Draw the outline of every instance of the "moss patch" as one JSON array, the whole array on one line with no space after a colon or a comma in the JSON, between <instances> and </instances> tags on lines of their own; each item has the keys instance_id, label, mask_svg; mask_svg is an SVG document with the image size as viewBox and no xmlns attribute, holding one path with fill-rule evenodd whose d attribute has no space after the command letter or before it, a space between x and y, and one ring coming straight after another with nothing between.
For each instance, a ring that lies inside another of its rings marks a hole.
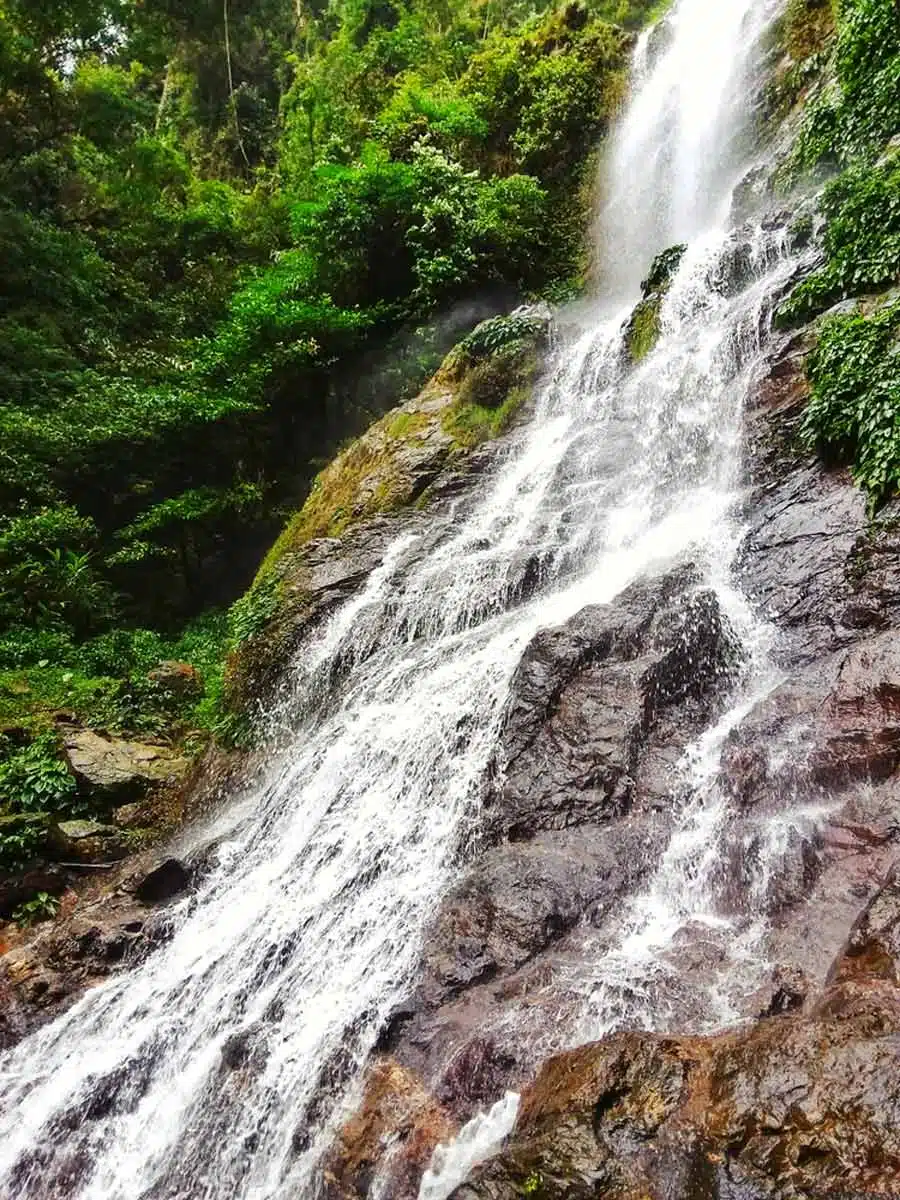
<instances>
[{"instance_id":1,"label":"moss patch","mask_svg":"<svg viewBox=\"0 0 900 1200\"><path fill-rule=\"evenodd\" d=\"M660 315L662 295L655 295L640 302L634 309L626 331L626 343L633 362L639 363L650 353L657 343L661 330Z\"/></svg>"},{"instance_id":2,"label":"moss patch","mask_svg":"<svg viewBox=\"0 0 900 1200\"><path fill-rule=\"evenodd\" d=\"M667 249L653 260L648 276L641 283L643 298L634 309L625 332L625 341L633 363L641 362L654 348L662 331L660 317L663 299L670 287L672 281L686 251L686 245L680 244Z\"/></svg>"}]
</instances>

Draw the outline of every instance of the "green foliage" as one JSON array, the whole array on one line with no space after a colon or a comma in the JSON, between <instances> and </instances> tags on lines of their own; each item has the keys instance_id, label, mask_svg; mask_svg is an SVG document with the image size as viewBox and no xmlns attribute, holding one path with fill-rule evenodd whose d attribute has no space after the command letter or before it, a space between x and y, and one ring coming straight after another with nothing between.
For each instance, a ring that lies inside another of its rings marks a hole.
<instances>
[{"instance_id":1,"label":"green foliage","mask_svg":"<svg viewBox=\"0 0 900 1200\"><path fill-rule=\"evenodd\" d=\"M45 509L12 518L0 526L0 615L13 625L30 618L45 627L67 628L82 634L109 620L115 613L115 597L107 582L94 569L92 548L96 543L97 531L91 519L82 517L69 505Z\"/></svg>"},{"instance_id":2,"label":"green foliage","mask_svg":"<svg viewBox=\"0 0 900 1200\"><path fill-rule=\"evenodd\" d=\"M239 646L263 630L276 613L279 601L279 583L275 575L263 575L245 595L235 602L229 613L229 630L232 646Z\"/></svg>"},{"instance_id":3,"label":"green foliage","mask_svg":"<svg viewBox=\"0 0 900 1200\"><path fill-rule=\"evenodd\" d=\"M13 921L20 926L25 927L44 921L53 919L58 913L60 906L59 899L45 892L39 892L29 900L21 904L13 911L12 916Z\"/></svg>"},{"instance_id":4,"label":"green foliage","mask_svg":"<svg viewBox=\"0 0 900 1200\"><path fill-rule=\"evenodd\" d=\"M900 128L900 27L895 0L840 0L837 4L837 31L833 52L834 81L810 105L796 151L796 166L810 167L824 160L844 165L861 156L871 159Z\"/></svg>"},{"instance_id":5,"label":"green foliage","mask_svg":"<svg viewBox=\"0 0 900 1200\"><path fill-rule=\"evenodd\" d=\"M518 347L526 343L533 343L544 336L546 322L540 315L527 311L491 318L481 323L459 343L459 352L470 361L476 361L481 358L511 347Z\"/></svg>"},{"instance_id":6,"label":"green foliage","mask_svg":"<svg viewBox=\"0 0 900 1200\"><path fill-rule=\"evenodd\" d=\"M789 324L815 315L842 298L881 289L900 282L900 156L895 154L873 166L858 164L847 169L826 187L820 208L827 221L824 243L828 263L798 286L779 312L779 323Z\"/></svg>"},{"instance_id":7,"label":"green foliage","mask_svg":"<svg viewBox=\"0 0 900 1200\"><path fill-rule=\"evenodd\" d=\"M439 314L474 295L570 294L584 271L582 236L591 151L613 116L623 88L631 40L613 21L635 29L656 6L651 0L594 0L557 9L543 0L494 0L477 6L457 0L350 0L310 7L283 0L229 0L229 55L223 52L221 6L112 0L12 0L0 8L0 607L0 714L32 739L2 769L34 772L58 709L110 730L185 735L224 728L221 699L225 652L264 624L276 596L258 588L226 617L287 509L294 509L338 443L416 389L446 352ZM472 369L454 419L459 440L476 440L508 419L520 389L511 360L533 330L497 326L466 350ZM187 660L201 671L206 689L200 700L163 696L147 675L163 659Z\"/></svg>"},{"instance_id":8,"label":"green foliage","mask_svg":"<svg viewBox=\"0 0 900 1200\"><path fill-rule=\"evenodd\" d=\"M38 737L23 749L13 753L0 763L0 806L4 811L16 813L32 813L64 810L73 802L75 795L75 780L59 756L56 738L51 732Z\"/></svg>"},{"instance_id":9,"label":"green foliage","mask_svg":"<svg viewBox=\"0 0 900 1200\"><path fill-rule=\"evenodd\" d=\"M47 840L48 818L43 814L33 814L27 815L17 814L15 815L0 815L0 870L11 871L19 870L38 857Z\"/></svg>"},{"instance_id":10,"label":"green foliage","mask_svg":"<svg viewBox=\"0 0 900 1200\"><path fill-rule=\"evenodd\" d=\"M807 367L813 393L804 415L803 432L808 442L834 461L851 462L855 479L867 491L872 507L900 490L900 303L894 302L867 316L859 314L832 317L823 323L816 348L809 357Z\"/></svg>"},{"instance_id":11,"label":"green foliage","mask_svg":"<svg viewBox=\"0 0 900 1200\"><path fill-rule=\"evenodd\" d=\"M633 311L626 332L626 341L632 360L636 363L640 362L651 352L658 342L661 330L660 319L661 296L654 294L638 303Z\"/></svg>"}]
</instances>

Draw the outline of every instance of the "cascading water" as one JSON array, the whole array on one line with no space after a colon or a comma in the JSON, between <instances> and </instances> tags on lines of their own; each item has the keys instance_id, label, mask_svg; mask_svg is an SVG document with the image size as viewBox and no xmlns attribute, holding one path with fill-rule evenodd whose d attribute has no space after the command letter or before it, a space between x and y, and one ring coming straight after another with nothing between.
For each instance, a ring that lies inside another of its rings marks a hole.
<instances>
[{"instance_id":1,"label":"cascading water","mask_svg":"<svg viewBox=\"0 0 900 1200\"><path fill-rule=\"evenodd\" d=\"M733 245L726 218L745 116L742 98L776 0L679 0L671 15L663 49L646 49L644 75L616 137L603 220L609 279L596 314L558 351L530 424L510 440L504 460L476 496L395 542L360 596L333 617L295 664L295 732L254 795L223 817L217 861L195 895L172 909L172 941L138 967L93 990L60 1019L30 1037L0 1060L0 1192L12 1200L278 1200L315 1195L320 1157L357 1090L362 1068L387 1017L414 978L421 940L477 819L479 784L493 747L512 673L534 632L615 595L635 577L687 552L705 568L748 649L748 696L766 682L761 630L727 580L736 535L731 516L739 480L741 406L772 300L795 267L777 234L760 231L742 283L728 278ZM622 915L619 942L585 965L585 1030L604 1030L622 1020L625 995L658 1000L658 955L680 927L713 915L715 864L727 815L715 792L715 762L727 720L707 734L684 769L690 783L678 827L651 888ZM660 344L636 370L623 353L622 329L638 280L655 253L677 240L691 243L664 306ZM486 1146L471 1136L426 1184L437 1197ZM527 560L541 564L538 590L513 605ZM483 1127L495 1138L516 1105L508 1100ZM633 1023L666 1020L639 1005L629 1013ZM247 1070L223 1070L223 1057L249 1065Z\"/></svg>"}]
</instances>

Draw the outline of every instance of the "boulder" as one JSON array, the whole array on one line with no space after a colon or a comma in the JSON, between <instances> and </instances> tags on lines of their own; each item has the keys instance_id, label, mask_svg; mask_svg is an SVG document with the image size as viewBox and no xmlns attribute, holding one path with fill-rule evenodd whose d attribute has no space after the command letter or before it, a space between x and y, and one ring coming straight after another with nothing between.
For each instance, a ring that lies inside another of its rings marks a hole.
<instances>
[{"instance_id":1,"label":"boulder","mask_svg":"<svg viewBox=\"0 0 900 1200\"><path fill-rule=\"evenodd\" d=\"M56 823L50 828L49 843L51 852L58 860L89 864L103 864L123 859L129 854L129 844L122 831L115 826L103 824L92 820L69 820Z\"/></svg>"},{"instance_id":2,"label":"boulder","mask_svg":"<svg viewBox=\"0 0 900 1200\"><path fill-rule=\"evenodd\" d=\"M625 341L632 359L637 364L650 353L658 341L661 330L660 318L663 300L669 289L687 248L682 244L674 246L658 255L653 261L647 277L641 282L642 299L633 310L625 330Z\"/></svg>"},{"instance_id":3,"label":"boulder","mask_svg":"<svg viewBox=\"0 0 900 1200\"><path fill-rule=\"evenodd\" d=\"M525 652L513 680L494 770L499 779L489 820L491 837L521 840L544 830L600 823L622 816L641 800L635 783L645 754L651 752L654 730L679 707L682 711L681 729L667 729L665 743L682 747L714 709L738 665L739 648L713 592L700 586L696 569L686 565L658 579L634 584L611 604L587 608L561 627L540 632Z\"/></svg>"},{"instance_id":4,"label":"boulder","mask_svg":"<svg viewBox=\"0 0 900 1200\"><path fill-rule=\"evenodd\" d=\"M598 920L624 897L646 871L658 839L646 822L624 821L605 827L542 833L529 842L501 845L481 856L448 895L433 926L425 938L422 998L428 1007L436 1007L471 986L517 970L584 919Z\"/></svg>"},{"instance_id":5,"label":"boulder","mask_svg":"<svg viewBox=\"0 0 900 1200\"><path fill-rule=\"evenodd\" d=\"M128 741L101 734L89 729L75 729L66 732L63 739L65 756L81 791L95 802L113 808L140 799L150 790L178 780L189 768L189 760L170 749L160 745Z\"/></svg>"},{"instance_id":6,"label":"boulder","mask_svg":"<svg viewBox=\"0 0 900 1200\"><path fill-rule=\"evenodd\" d=\"M774 1200L793 1195L825 1200L861 1200L865 1196L896 1194L900 1180L900 1076L894 1067L900 1028L900 995L891 987L861 1005L848 1005L835 988L827 995L832 1004L810 1018L796 1011L761 1021L752 1028L708 1038L671 1038L650 1034L620 1034L548 1060L522 1098L516 1128L502 1152L453 1193L454 1200L515 1200L519 1197L627 1200L663 1195L669 1200Z\"/></svg>"},{"instance_id":7,"label":"boulder","mask_svg":"<svg viewBox=\"0 0 900 1200\"><path fill-rule=\"evenodd\" d=\"M204 682L200 673L192 664L171 660L162 662L148 673L148 679L157 686L160 690L178 701L195 701L204 694Z\"/></svg>"},{"instance_id":8,"label":"boulder","mask_svg":"<svg viewBox=\"0 0 900 1200\"><path fill-rule=\"evenodd\" d=\"M135 895L141 902L149 905L163 903L186 891L191 882L191 872L182 862L174 858L168 858L147 873L135 887Z\"/></svg>"}]
</instances>

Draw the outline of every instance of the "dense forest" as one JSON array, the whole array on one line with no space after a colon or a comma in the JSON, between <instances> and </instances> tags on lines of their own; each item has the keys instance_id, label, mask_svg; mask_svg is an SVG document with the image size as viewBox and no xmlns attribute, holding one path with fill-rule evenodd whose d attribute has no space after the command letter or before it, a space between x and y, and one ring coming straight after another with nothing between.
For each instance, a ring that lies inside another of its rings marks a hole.
<instances>
[{"instance_id":1,"label":"dense forest","mask_svg":"<svg viewBox=\"0 0 900 1200\"><path fill-rule=\"evenodd\" d=\"M0 808L0 854L12 864L31 848L18 813L79 810L71 775L57 754L59 714L95 728L198 745L211 733L239 733L220 703L223 666L244 592L273 538L339 444L419 387L447 349L482 318L533 297L561 300L578 293L591 269L585 240L596 153L625 93L635 32L665 4L646 0L340 0L142 0L7 1L0 9L0 550ZM847 295L879 294L897 283L900 258L900 170L897 155L900 37L894 0L792 0L775 34L786 62L765 119L777 121L801 99L806 108L802 131L782 174L785 193L822 173L823 264L781 308L781 324L806 322ZM899 484L897 300L827 321L809 366L813 392L804 437L837 461L852 461L875 506ZM167 659L194 665L197 686L169 688L154 669Z\"/></svg>"}]
</instances>

